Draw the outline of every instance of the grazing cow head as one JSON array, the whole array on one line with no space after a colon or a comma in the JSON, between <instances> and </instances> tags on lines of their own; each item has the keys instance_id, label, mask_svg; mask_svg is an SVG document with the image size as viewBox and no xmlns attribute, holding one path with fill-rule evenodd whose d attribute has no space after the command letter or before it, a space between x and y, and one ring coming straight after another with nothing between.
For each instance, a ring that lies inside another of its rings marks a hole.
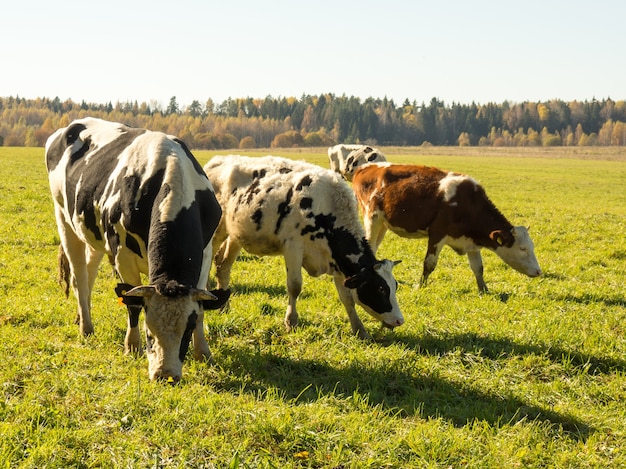
<instances>
[{"instance_id":1,"label":"grazing cow head","mask_svg":"<svg viewBox=\"0 0 626 469\"><path fill-rule=\"evenodd\" d=\"M344 286L350 289L355 301L371 315L382 322L386 326L392 328L402 325L405 322L396 299L397 282L392 274L392 268L401 261L395 261L383 260L370 267L364 267L356 274L345 279Z\"/></svg>"},{"instance_id":2,"label":"grazing cow head","mask_svg":"<svg viewBox=\"0 0 626 469\"><path fill-rule=\"evenodd\" d=\"M531 239L527 228L521 226L517 226L509 230L497 230L490 233L490 238L496 242L497 246L493 251L506 263L519 272L532 277L540 276L542 272L534 252L534 245Z\"/></svg>"},{"instance_id":3,"label":"grazing cow head","mask_svg":"<svg viewBox=\"0 0 626 469\"><path fill-rule=\"evenodd\" d=\"M376 162L387 162L386 158L380 151L369 146L363 146L360 148L353 151L347 156L343 170L342 175L346 180L351 181L357 168L363 165Z\"/></svg>"},{"instance_id":4,"label":"grazing cow head","mask_svg":"<svg viewBox=\"0 0 626 469\"><path fill-rule=\"evenodd\" d=\"M386 158L379 150L365 145L350 145L340 144L329 148L328 151L330 169L340 174L346 180L351 181L354 173L358 167L369 163L378 162L385 162Z\"/></svg>"},{"instance_id":5,"label":"grazing cow head","mask_svg":"<svg viewBox=\"0 0 626 469\"><path fill-rule=\"evenodd\" d=\"M138 286L122 294L122 301L128 305L136 305L141 304L145 310L145 322L146 344L150 379L165 379L169 381L178 382L182 375L182 367L203 301L213 301L218 298L210 292L181 285L175 281L171 281L166 284L161 284L154 286Z\"/></svg>"}]
</instances>

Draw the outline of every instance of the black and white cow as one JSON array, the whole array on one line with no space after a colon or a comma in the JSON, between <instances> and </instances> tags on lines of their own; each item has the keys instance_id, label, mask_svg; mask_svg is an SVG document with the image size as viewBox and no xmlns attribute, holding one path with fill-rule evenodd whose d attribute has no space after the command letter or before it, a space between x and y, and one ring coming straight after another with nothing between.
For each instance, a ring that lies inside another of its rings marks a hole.
<instances>
[{"instance_id":1,"label":"black and white cow","mask_svg":"<svg viewBox=\"0 0 626 469\"><path fill-rule=\"evenodd\" d=\"M365 237L354 195L349 186L336 173L305 162L270 156L254 158L236 155L213 157L204 168L215 189L216 195L223 209L223 216L214 239L217 288L225 289L229 288L231 268L238 254L242 248L255 255L283 255L285 260L289 303L284 321L288 329L297 325L298 317L296 301L302 287L302 267L313 277L325 274L332 275L337 291L350 319L353 333L364 339L370 338L356 312L355 303L359 304L370 314L388 327L401 326L404 321L396 299L397 283L392 274L393 261L376 259Z\"/></svg>"},{"instance_id":2,"label":"black and white cow","mask_svg":"<svg viewBox=\"0 0 626 469\"><path fill-rule=\"evenodd\" d=\"M211 359L203 328L203 308L215 309L221 306L215 295L205 290L212 260L212 237L221 217L221 210L210 183L198 162L180 140L165 134L86 117L52 134L46 144L46 162L61 242L61 262L67 256L69 272L65 272L60 261L60 272L71 285L78 302L78 319L81 334L88 335L94 332L90 312L92 289L101 259L107 253L122 281L116 290L127 306L129 315L125 346L126 353L141 349L138 321L141 308L145 308L145 327L150 378L178 381L181 377L183 361L193 334L194 357ZM141 285L141 273L148 275L149 285Z\"/></svg>"},{"instance_id":3,"label":"black and white cow","mask_svg":"<svg viewBox=\"0 0 626 469\"><path fill-rule=\"evenodd\" d=\"M374 162L383 162L387 161L385 155L377 149L364 145L356 145L340 144L328 148L328 153L330 169L338 173L346 180L351 181L355 170L359 167L366 164Z\"/></svg>"}]
</instances>

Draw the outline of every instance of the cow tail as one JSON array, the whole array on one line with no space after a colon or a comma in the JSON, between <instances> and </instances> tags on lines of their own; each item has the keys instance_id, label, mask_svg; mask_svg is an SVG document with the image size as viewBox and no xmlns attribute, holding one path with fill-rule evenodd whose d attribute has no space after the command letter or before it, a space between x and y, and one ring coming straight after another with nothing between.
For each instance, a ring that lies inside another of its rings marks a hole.
<instances>
[{"instance_id":1,"label":"cow tail","mask_svg":"<svg viewBox=\"0 0 626 469\"><path fill-rule=\"evenodd\" d=\"M59 284L64 290L66 298L70 297L69 296L70 280L70 266L69 261L67 257L61 244L60 243L58 251L58 277L57 279Z\"/></svg>"}]
</instances>

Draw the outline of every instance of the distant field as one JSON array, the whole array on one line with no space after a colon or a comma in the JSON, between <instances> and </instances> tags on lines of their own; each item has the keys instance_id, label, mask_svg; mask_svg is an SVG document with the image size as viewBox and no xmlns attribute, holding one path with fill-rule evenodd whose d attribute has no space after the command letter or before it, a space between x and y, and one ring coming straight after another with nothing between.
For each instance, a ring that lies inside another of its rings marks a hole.
<instances>
[{"instance_id":1,"label":"distant field","mask_svg":"<svg viewBox=\"0 0 626 469\"><path fill-rule=\"evenodd\" d=\"M393 332L382 328L361 309L358 313L376 341L368 344L354 338L330 277L305 278L299 305L301 327L288 335L281 324L287 303L283 261L279 258L259 258L243 253L233 269L231 310L206 315L206 329L216 366L186 361L180 386L170 387L148 381L146 359L123 356L126 312L118 306L113 290L116 280L104 263L93 294L95 336L79 338L73 297L66 300L56 282L56 251L58 240L41 148L0 148L0 393L0 468L107 467L274 467L393 468L626 467L626 148L382 148L391 161L433 165L470 174L482 183L495 204L514 224L529 225L544 276L533 280L513 271L491 252L483 252L489 294L479 296L466 259L445 248L427 287L417 289L426 243L387 234L378 255L403 262L393 270L400 285L398 296L407 323ZM196 152L201 164L215 154L276 154L327 165L326 149Z\"/></svg>"}]
</instances>

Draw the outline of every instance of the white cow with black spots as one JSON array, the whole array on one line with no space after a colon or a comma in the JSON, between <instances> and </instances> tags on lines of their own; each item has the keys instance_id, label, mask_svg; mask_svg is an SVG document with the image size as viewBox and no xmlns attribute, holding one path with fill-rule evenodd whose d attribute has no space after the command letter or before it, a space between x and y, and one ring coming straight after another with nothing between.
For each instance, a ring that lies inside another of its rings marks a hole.
<instances>
[{"instance_id":1,"label":"white cow with black spots","mask_svg":"<svg viewBox=\"0 0 626 469\"><path fill-rule=\"evenodd\" d=\"M349 186L336 173L305 162L270 156L254 158L236 155L213 157L204 167L223 210L223 216L214 239L217 288L225 289L229 288L231 267L242 248L255 255L282 255L285 260L289 301L284 321L288 329L297 325L298 319L296 300L302 289L302 267L313 277L325 274L332 275L336 288L350 320L353 333L364 339L370 338L356 312L356 302L385 325L392 328L403 324L404 320L396 299L397 283L392 274L393 261L376 259L367 241L359 218L355 197Z\"/></svg>"}]
</instances>

